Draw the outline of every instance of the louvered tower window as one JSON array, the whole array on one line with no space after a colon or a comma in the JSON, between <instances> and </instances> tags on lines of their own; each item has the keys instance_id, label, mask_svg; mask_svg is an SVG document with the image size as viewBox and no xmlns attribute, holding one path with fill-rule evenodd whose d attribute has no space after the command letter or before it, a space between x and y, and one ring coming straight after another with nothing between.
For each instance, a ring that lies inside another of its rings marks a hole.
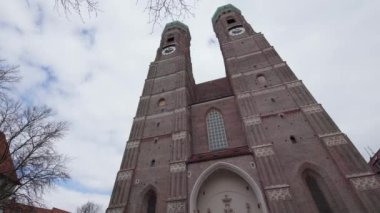
<instances>
[{"instance_id":1,"label":"louvered tower window","mask_svg":"<svg viewBox=\"0 0 380 213\"><path fill-rule=\"evenodd\" d=\"M224 124L222 115L216 110L212 110L208 113L207 118L207 128L208 134L209 150L216 150L226 148L228 147L227 140L225 132Z\"/></svg>"}]
</instances>

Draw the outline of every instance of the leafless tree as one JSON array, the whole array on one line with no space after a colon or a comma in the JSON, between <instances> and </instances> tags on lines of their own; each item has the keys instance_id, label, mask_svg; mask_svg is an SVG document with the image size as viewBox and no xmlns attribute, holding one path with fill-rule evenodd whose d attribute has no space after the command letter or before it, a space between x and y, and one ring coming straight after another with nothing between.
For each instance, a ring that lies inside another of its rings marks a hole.
<instances>
[{"instance_id":1,"label":"leafless tree","mask_svg":"<svg viewBox=\"0 0 380 213\"><path fill-rule=\"evenodd\" d=\"M168 19L173 20L182 20L188 17L189 16L193 16L192 9L194 8L196 0L141 0L137 0L140 1L144 1L146 5L145 6L145 10L149 15L149 21L153 26L153 28L156 24L160 24L163 21Z\"/></svg>"},{"instance_id":2,"label":"leafless tree","mask_svg":"<svg viewBox=\"0 0 380 213\"><path fill-rule=\"evenodd\" d=\"M2 187L0 195L0 205L5 205L9 200L35 205L41 204L40 198L45 189L52 186L58 182L69 178L67 170L65 166L66 158L55 150L55 142L62 137L67 129L66 122L55 120L51 109L45 106L24 106L22 102L16 101L9 96L8 93L12 87L12 83L16 82L20 78L17 74L17 67L4 65L4 60L0 65L0 93L3 94L0 103L0 132L3 132L6 138L6 148L0 150L0 166L5 163L9 155L12 160L14 165L6 168L13 171L2 171L3 174L12 173L16 173L16 185L7 185L8 189Z\"/></svg>"},{"instance_id":3,"label":"leafless tree","mask_svg":"<svg viewBox=\"0 0 380 213\"><path fill-rule=\"evenodd\" d=\"M71 13L73 12L79 14L81 17L82 15L82 10L85 9L86 9L89 14L91 14L93 13L97 14L99 8L98 7L98 1L96 0L55 0L55 4L56 8L62 8L64 12L66 15Z\"/></svg>"},{"instance_id":4,"label":"leafless tree","mask_svg":"<svg viewBox=\"0 0 380 213\"><path fill-rule=\"evenodd\" d=\"M101 206L98 204L93 203L93 202L90 201L77 208L77 213L99 213L101 210Z\"/></svg>"},{"instance_id":5,"label":"leafless tree","mask_svg":"<svg viewBox=\"0 0 380 213\"><path fill-rule=\"evenodd\" d=\"M13 84L19 81L18 68L18 66L10 65L6 64L4 60L0 60L0 101L1 101L7 97L6 92L9 91L12 85Z\"/></svg>"},{"instance_id":6,"label":"leafless tree","mask_svg":"<svg viewBox=\"0 0 380 213\"><path fill-rule=\"evenodd\" d=\"M144 4L144 11L148 13L149 17L149 22L153 28L158 24L166 20L183 20L189 16L193 16L192 10L194 9L197 0L136 0L138 4ZM55 0L57 6L61 6L66 13L70 13L73 11L81 15L83 8L87 8L89 13L93 13L98 11L98 0Z\"/></svg>"}]
</instances>

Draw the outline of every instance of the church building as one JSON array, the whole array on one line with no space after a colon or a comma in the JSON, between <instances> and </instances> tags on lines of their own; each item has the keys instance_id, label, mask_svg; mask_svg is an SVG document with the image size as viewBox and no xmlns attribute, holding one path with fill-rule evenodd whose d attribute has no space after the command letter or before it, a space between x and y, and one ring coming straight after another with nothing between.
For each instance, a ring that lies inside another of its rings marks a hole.
<instances>
[{"instance_id":1,"label":"church building","mask_svg":"<svg viewBox=\"0 0 380 213\"><path fill-rule=\"evenodd\" d=\"M226 5L217 9L212 19L213 27L219 42L225 66L226 77L203 83L196 84L193 77L190 53L190 34L187 26L179 22L166 24L155 60L150 64L149 69L120 168L117 174L107 213L297 213L345 213L380 212L380 178L371 169L347 136L337 126L324 109L313 97L302 82L282 59L261 33L256 32L242 15L240 10L232 5Z\"/></svg>"}]
</instances>

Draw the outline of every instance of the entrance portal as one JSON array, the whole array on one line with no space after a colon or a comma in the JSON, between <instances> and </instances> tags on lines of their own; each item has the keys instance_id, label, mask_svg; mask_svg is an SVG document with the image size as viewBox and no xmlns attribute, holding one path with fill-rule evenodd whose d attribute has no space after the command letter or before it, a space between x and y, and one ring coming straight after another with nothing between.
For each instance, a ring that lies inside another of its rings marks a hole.
<instances>
[{"instance_id":1,"label":"entrance portal","mask_svg":"<svg viewBox=\"0 0 380 213\"><path fill-rule=\"evenodd\" d=\"M249 184L243 179L235 173L225 169L219 169L214 172L204 181L199 190L197 198L196 212L203 213L218 213L222 212L231 213L260 213L264 212L262 205L258 200L253 190Z\"/></svg>"}]
</instances>

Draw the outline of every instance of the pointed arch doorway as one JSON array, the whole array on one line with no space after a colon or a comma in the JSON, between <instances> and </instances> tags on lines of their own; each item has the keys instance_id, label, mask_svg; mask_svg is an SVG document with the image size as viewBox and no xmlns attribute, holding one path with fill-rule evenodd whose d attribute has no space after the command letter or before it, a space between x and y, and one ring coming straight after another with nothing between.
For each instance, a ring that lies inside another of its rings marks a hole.
<instances>
[{"instance_id":1,"label":"pointed arch doorway","mask_svg":"<svg viewBox=\"0 0 380 213\"><path fill-rule=\"evenodd\" d=\"M221 212L236 213L268 213L267 208L261 190L252 178L243 170L231 164L223 162L219 162L212 165L204 171L202 173L197 180L190 195L190 213L217 213Z\"/></svg>"}]
</instances>

